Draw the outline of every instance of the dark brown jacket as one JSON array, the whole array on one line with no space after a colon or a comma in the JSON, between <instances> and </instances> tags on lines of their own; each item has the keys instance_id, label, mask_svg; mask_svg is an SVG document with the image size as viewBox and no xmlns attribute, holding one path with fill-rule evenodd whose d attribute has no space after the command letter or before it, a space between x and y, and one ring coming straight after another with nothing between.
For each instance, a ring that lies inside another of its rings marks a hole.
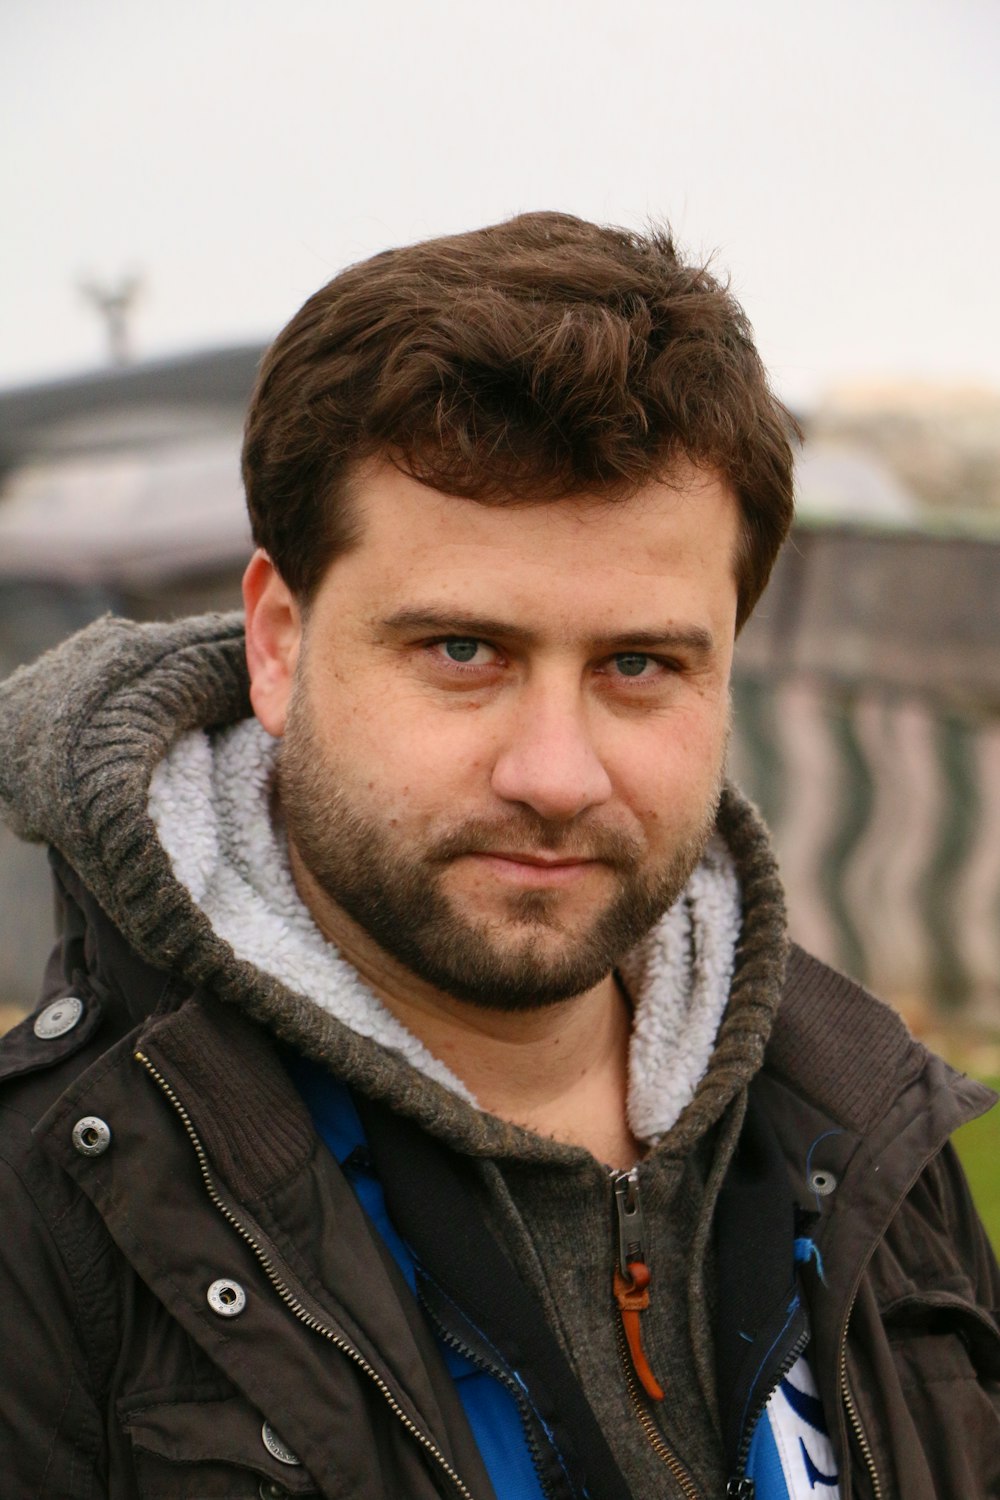
<instances>
[{"instance_id":1,"label":"dark brown jacket","mask_svg":"<svg viewBox=\"0 0 1000 1500\"><path fill-rule=\"evenodd\" d=\"M72 994L84 1003L78 1022L58 1037L38 1037L30 1017L0 1047L4 1310L0 1460L4 1500L309 1494L391 1500L493 1494L434 1342L339 1170L322 1146L265 1030L205 994L183 997L127 948L68 872L70 938L51 969L45 1004ZM775 1134L824 1268L804 1275L812 1325L811 1357L853 1496L969 1500L1000 1495L1000 1336L997 1331L998 1275L946 1137L989 1098L911 1040L893 1014L825 967L794 950L785 995L754 1096ZM262 1434L265 1421L299 1461L293 1466L270 1452ZM216 1308L242 1294L243 1311L224 1317L209 1301L214 1286ZM835 1099L823 1095L823 1072L838 1078Z\"/></svg>"}]
</instances>

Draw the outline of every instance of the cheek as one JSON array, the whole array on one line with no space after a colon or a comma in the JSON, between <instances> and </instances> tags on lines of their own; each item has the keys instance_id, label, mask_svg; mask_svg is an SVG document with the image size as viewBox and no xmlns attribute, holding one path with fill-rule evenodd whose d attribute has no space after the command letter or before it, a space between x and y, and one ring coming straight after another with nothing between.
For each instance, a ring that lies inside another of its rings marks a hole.
<instances>
[{"instance_id":1,"label":"cheek","mask_svg":"<svg viewBox=\"0 0 1000 1500\"><path fill-rule=\"evenodd\" d=\"M664 724L646 726L642 734L632 735L629 745L618 747L612 776L621 799L645 825L670 829L686 825L693 817L699 816L716 791L724 759L727 736L727 715L714 714L679 716Z\"/></svg>"},{"instance_id":2,"label":"cheek","mask_svg":"<svg viewBox=\"0 0 1000 1500\"><path fill-rule=\"evenodd\" d=\"M474 712L430 716L420 694L364 695L331 692L323 706L320 732L333 748L340 772L375 819L391 826L407 825L411 830L430 829L452 813L482 809L483 789L489 785L491 757L483 720Z\"/></svg>"}]
</instances>

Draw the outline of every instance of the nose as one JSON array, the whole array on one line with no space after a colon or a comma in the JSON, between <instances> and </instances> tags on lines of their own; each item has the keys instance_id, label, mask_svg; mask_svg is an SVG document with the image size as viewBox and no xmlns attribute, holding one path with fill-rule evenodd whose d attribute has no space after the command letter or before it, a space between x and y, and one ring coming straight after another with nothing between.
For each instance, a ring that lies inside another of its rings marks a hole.
<instances>
[{"instance_id":1,"label":"nose","mask_svg":"<svg viewBox=\"0 0 1000 1500\"><path fill-rule=\"evenodd\" d=\"M508 734L495 761L491 781L492 790L504 800L529 806L541 817L555 821L569 821L587 809L605 803L612 795L612 782L594 745L587 719L587 705L577 697L564 698L555 692L542 690L526 696L517 706Z\"/></svg>"}]
</instances>

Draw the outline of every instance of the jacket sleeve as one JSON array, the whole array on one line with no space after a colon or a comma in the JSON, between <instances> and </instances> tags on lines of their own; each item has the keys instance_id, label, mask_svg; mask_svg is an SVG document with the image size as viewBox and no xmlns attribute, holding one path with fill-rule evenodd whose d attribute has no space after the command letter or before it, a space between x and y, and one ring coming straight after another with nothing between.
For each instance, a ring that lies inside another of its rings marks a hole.
<instances>
[{"instance_id":1,"label":"jacket sleeve","mask_svg":"<svg viewBox=\"0 0 1000 1500\"><path fill-rule=\"evenodd\" d=\"M28 1134L24 1121L12 1117L12 1110L0 1110L0 1276L3 1332L0 1341L0 1470L4 1500L97 1500L107 1494L104 1425L99 1393L106 1382L103 1370L114 1339L108 1305L108 1246L99 1246L85 1205L57 1183L31 1150L17 1151L17 1137Z\"/></svg>"}]
</instances>

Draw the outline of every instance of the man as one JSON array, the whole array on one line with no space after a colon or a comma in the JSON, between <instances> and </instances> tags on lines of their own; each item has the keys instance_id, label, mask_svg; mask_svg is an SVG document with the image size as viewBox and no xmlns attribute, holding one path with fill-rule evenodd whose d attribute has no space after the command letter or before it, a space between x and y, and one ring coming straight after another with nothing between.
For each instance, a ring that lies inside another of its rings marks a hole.
<instances>
[{"instance_id":1,"label":"man","mask_svg":"<svg viewBox=\"0 0 1000 1500\"><path fill-rule=\"evenodd\" d=\"M990 1098L912 1042L893 1013L786 942L780 886L764 828L724 778L733 638L759 597L791 516L791 459L786 415L771 395L740 309L706 271L682 265L669 241L537 213L479 232L393 251L344 272L308 302L266 355L248 421L243 466L257 549L245 575L246 625L216 616L159 628L102 621L3 688L0 799L15 828L52 846L62 928L38 1009L0 1048L5 1186L4 1496L566 1497L981 1497L1000 1492L998 1273L947 1139Z\"/></svg>"}]
</instances>

